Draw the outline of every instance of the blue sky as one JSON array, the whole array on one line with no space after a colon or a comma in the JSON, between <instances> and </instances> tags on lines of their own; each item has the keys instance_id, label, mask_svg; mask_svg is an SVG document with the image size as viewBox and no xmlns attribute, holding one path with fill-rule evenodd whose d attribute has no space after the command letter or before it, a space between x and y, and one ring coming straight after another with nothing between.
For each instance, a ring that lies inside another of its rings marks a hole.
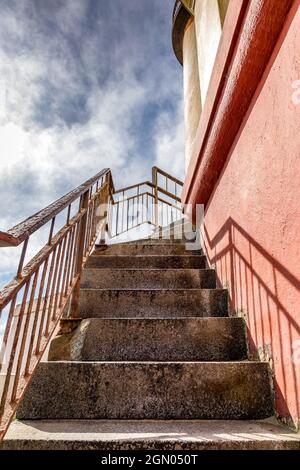
<instances>
[{"instance_id":1,"label":"blue sky","mask_svg":"<svg viewBox=\"0 0 300 470\"><path fill-rule=\"evenodd\" d=\"M184 171L182 90L182 70L173 53L171 42L171 23L174 0L0 0L0 196L2 203L0 207L0 230L6 230L68 191L104 167L111 167L118 187L149 177L151 166L157 165L183 179ZM0 286L14 274L16 253L12 248L0 250Z\"/></svg>"}]
</instances>

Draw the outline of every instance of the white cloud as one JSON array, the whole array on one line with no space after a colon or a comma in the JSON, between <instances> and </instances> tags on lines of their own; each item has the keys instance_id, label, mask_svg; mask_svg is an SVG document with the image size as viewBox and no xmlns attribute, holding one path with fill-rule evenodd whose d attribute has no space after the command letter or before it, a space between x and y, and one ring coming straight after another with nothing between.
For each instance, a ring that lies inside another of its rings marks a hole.
<instances>
[{"instance_id":1,"label":"white cloud","mask_svg":"<svg viewBox=\"0 0 300 470\"><path fill-rule=\"evenodd\" d=\"M116 11L105 16L100 8L95 18L89 17L91 25L86 22L89 14L87 0L73 0L50 2L38 2L34 0L3 2L0 11L0 199L7 201L0 209L0 230L5 230L66 192L104 167L111 167L118 187L149 177L150 166L156 164L182 178L184 165L181 90L181 70L171 52L170 25L173 0L157 0L149 4L148 0L115 1ZM1 249L0 268L1 273L13 272L16 249ZM154 106L155 114L150 114Z\"/></svg>"}]
</instances>

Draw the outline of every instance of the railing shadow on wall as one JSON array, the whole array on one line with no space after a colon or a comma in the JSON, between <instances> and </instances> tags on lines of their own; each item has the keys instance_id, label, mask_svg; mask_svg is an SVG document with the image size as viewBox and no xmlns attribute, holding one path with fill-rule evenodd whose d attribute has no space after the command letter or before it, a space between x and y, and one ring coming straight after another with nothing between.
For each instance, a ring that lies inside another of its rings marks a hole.
<instances>
[{"instance_id":1,"label":"railing shadow on wall","mask_svg":"<svg viewBox=\"0 0 300 470\"><path fill-rule=\"evenodd\" d=\"M292 337L300 334L300 325L283 304L282 296L278 291L278 277L283 278L290 287L300 293L300 280L287 269L250 235L233 218L228 218L216 235L210 238L206 225L203 226L203 236L209 265L216 268L218 284L229 288L230 300L230 308L233 314L244 314L247 324L249 348L254 357L273 361L272 351L275 350L274 343L279 343L280 358L275 358L274 366L277 371L277 377L282 377L281 384L275 379L275 399L279 405L280 415L288 418L292 415L287 398L291 392L287 392L288 383L293 389L296 405L296 412L298 416L300 411L299 394L297 390L297 364L293 360ZM264 280L256 265L259 256L260 266L264 263L267 274ZM291 377L287 377L284 366L290 360ZM283 321L287 326L283 334ZM263 351L255 345L262 344ZM269 347L266 342L269 335Z\"/></svg>"}]
</instances>

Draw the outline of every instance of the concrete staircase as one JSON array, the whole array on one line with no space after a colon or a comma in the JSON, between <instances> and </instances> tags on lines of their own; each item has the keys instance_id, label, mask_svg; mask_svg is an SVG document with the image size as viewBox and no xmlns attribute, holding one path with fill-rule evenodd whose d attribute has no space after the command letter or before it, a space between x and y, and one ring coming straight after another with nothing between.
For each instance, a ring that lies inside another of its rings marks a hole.
<instances>
[{"instance_id":1,"label":"concrete staircase","mask_svg":"<svg viewBox=\"0 0 300 470\"><path fill-rule=\"evenodd\" d=\"M156 233L149 239L97 248L88 261L81 282L80 310L82 320L74 330L56 337L51 344L48 361L40 364L17 413L17 421L12 424L3 444L4 449L186 449L300 448L298 437L280 427L271 418L274 414L270 371L268 363L248 361L245 325L242 318L228 316L228 290L216 288L215 271L206 267L206 259L198 245L194 251L186 250L186 242L175 239L181 228L178 224ZM193 234L186 233L186 238L190 240ZM171 239L162 238L171 234Z\"/></svg>"}]
</instances>

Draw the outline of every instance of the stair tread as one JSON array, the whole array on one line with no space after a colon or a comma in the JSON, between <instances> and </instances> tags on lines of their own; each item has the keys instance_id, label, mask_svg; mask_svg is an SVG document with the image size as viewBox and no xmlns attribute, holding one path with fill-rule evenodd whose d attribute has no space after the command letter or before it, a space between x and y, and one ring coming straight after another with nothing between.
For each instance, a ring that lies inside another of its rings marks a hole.
<instances>
[{"instance_id":1,"label":"stair tread","mask_svg":"<svg viewBox=\"0 0 300 470\"><path fill-rule=\"evenodd\" d=\"M3 443L3 449L62 449L90 449L105 450L164 449L175 450L228 449L296 449L300 450L300 435L280 426L273 418L255 421L217 420L115 420L56 420L14 421L10 427Z\"/></svg>"},{"instance_id":2,"label":"stair tread","mask_svg":"<svg viewBox=\"0 0 300 470\"><path fill-rule=\"evenodd\" d=\"M91 258L98 257L96 258L103 257L111 257L126 258L134 256L135 257L149 258L150 259L155 257L172 258L186 258L187 256L196 257L201 257L206 258L206 256L202 254L194 254L190 253L184 254L173 254L175 255L169 254L138 254L134 255L124 254L107 254L104 252L102 252L98 254L94 253L89 257ZM191 251L193 250L189 250L187 251Z\"/></svg>"},{"instance_id":3,"label":"stair tread","mask_svg":"<svg viewBox=\"0 0 300 470\"><path fill-rule=\"evenodd\" d=\"M135 291L148 292L155 291L153 292L162 291L192 291L190 292L197 291L223 291L221 292L227 291L227 289L219 288L165 288L116 288L110 287L112 288L101 288L85 287L81 289L84 291L90 290L95 291L105 291L103 292L112 291Z\"/></svg>"}]
</instances>

